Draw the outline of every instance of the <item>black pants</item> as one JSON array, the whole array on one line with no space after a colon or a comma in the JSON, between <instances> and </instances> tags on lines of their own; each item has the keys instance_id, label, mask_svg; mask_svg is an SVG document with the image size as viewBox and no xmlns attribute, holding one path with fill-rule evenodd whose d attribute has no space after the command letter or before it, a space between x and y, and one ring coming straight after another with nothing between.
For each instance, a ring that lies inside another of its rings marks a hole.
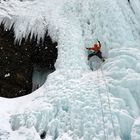
<instances>
[{"instance_id":1,"label":"black pants","mask_svg":"<svg viewBox=\"0 0 140 140\"><path fill-rule=\"evenodd\" d=\"M99 50L98 52L95 52L88 55L88 59L92 58L91 57L96 55L97 56L101 59L103 59L102 54L103 53Z\"/></svg>"}]
</instances>

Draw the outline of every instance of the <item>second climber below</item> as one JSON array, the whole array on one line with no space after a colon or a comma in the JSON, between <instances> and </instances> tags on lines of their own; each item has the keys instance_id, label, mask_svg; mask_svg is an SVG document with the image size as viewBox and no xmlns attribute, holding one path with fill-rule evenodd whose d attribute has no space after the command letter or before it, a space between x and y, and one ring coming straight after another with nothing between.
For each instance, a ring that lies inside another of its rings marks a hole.
<instances>
[{"instance_id":1,"label":"second climber below","mask_svg":"<svg viewBox=\"0 0 140 140\"><path fill-rule=\"evenodd\" d=\"M91 51L92 53L88 55L88 61L92 56L96 55L97 56L104 62L105 60L102 56L101 48L101 44L99 40L97 45L97 43L95 44L90 48L85 48Z\"/></svg>"}]
</instances>

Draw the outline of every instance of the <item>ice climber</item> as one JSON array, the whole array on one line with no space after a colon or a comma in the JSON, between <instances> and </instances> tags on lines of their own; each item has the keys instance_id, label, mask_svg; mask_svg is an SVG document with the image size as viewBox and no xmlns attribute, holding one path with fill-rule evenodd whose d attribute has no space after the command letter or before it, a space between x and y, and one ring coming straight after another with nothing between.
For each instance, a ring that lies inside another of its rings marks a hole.
<instances>
[{"instance_id":1,"label":"ice climber","mask_svg":"<svg viewBox=\"0 0 140 140\"><path fill-rule=\"evenodd\" d=\"M100 49L101 49L101 45L100 41L97 42L100 44L95 44L90 48L85 48L91 51L92 53L88 55L88 61L92 56L96 55L97 56L104 62L106 60L102 57L102 53Z\"/></svg>"}]
</instances>

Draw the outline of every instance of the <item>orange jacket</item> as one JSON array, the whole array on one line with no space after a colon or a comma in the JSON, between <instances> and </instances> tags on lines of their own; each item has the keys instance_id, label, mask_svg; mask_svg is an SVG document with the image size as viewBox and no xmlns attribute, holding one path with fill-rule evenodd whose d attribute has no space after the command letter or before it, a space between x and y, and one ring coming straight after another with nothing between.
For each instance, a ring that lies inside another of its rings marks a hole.
<instances>
[{"instance_id":1,"label":"orange jacket","mask_svg":"<svg viewBox=\"0 0 140 140\"><path fill-rule=\"evenodd\" d=\"M97 52L101 49L101 45L100 42L98 46L98 44L95 44L91 47L93 48L86 48L89 50Z\"/></svg>"}]
</instances>

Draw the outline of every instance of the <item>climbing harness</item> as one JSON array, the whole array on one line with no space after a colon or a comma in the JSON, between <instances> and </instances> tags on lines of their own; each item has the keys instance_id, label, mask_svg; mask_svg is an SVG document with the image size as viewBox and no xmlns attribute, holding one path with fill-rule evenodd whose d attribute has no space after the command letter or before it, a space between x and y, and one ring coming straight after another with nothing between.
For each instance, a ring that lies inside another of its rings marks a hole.
<instances>
[{"instance_id":1,"label":"climbing harness","mask_svg":"<svg viewBox=\"0 0 140 140\"><path fill-rule=\"evenodd\" d=\"M98 67L96 70L97 72L98 86L98 92L100 100L101 107L102 117L104 132L104 139L107 140L108 140L108 135L107 131L105 127L105 117L103 105L102 95L101 95L102 93L99 85L101 85L101 81L99 80L102 80L105 87L105 91L104 92L106 93L107 97L107 102L108 106L111 119L112 129L113 127L114 140L117 140L116 135L115 127L113 119L112 111L111 107L110 94L109 96L110 90L110 89L107 84L107 82L104 76L104 71L103 73L102 64L99 69Z\"/></svg>"}]
</instances>

